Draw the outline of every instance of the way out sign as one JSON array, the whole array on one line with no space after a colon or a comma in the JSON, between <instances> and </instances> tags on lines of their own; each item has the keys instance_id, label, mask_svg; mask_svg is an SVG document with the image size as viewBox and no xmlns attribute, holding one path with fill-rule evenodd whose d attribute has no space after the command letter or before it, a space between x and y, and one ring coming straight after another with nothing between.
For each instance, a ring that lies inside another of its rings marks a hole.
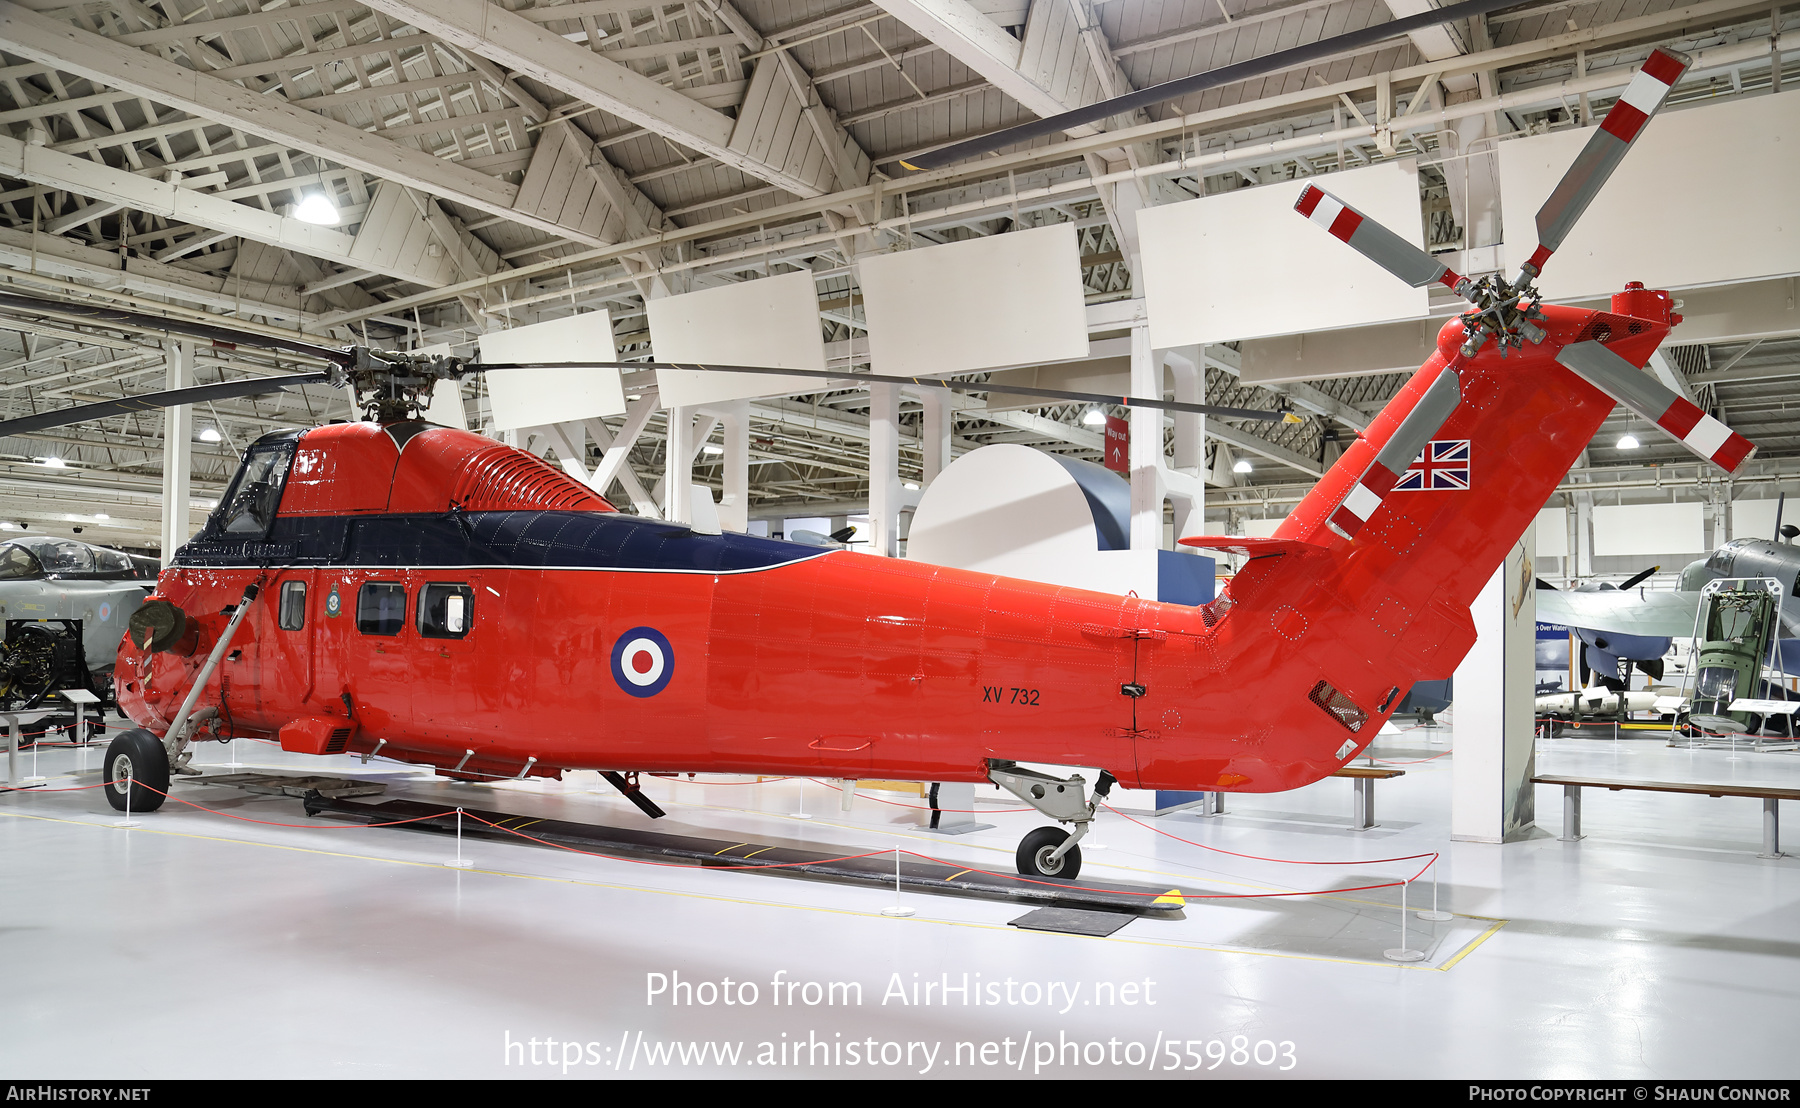
<instances>
[{"instance_id":1,"label":"way out sign","mask_svg":"<svg viewBox=\"0 0 1800 1108\"><path fill-rule=\"evenodd\" d=\"M1130 469L1129 451L1130 426L1128 420L1108 415L1106 418L1104 452L1104 465L1107 469L1122 473L1128 473Z\"/></svg>"}]
</instances>

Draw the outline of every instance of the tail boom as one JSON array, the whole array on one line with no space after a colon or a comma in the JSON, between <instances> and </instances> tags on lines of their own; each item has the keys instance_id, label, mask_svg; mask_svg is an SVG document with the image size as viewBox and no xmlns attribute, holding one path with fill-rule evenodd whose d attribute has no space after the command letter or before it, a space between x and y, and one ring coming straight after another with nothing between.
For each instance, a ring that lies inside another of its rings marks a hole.
<instances>
[{"instance_id":1,"label":"tail boom","mask_svg":"<svg viewBox=\"0 0 1800 1108\"><path fill-rule=\"evenodd\" d=\"M1611 313L1544 305L1546 341L1502 357L1493 346L1466 360L1458 352L1465 337L1460 320L1443 327L1436 352L1276 531L1281 553L1252 557L1226 588L1185 698L1197 702L1203 718L1225 722L1218 741L1195 746L1139 742L1139 769L1144 786L1279 792L1332 774L1364 748L1413 683L1449 677L1475 640L1469 608L1614 407L1614 400L1556 361L1563 348L1592 337L1604 321L1611 351L1640 368L1677 321L1665 296L1653 301L1640 294L1617 297ZM1397 478L1348 538L1340 533L1341 513L1374 472ZM1433 445L1460 459L1450 477L1433 476ZM1153 690L1182 680L1171 667L1144 682ZM1449 412L1437 412L1448 377L1457 394ZM1414 444L1420 424L1432 426L1425 440Z\"/></svg>"}]
</instances>

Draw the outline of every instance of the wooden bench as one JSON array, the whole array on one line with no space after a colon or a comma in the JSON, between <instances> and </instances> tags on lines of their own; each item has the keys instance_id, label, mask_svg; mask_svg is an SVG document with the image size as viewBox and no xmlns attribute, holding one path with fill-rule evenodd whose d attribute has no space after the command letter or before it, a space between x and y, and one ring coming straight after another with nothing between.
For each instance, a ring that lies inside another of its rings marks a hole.
<instances>
[{"instance_id":1,"label":"wooden bench","mask_svg":"<svg viewBox=\"0 0 1800 1108\"><path fill-rule=\"evenodd\" d=\"M1778 858L1783 856L1779 847L1778 803L1782 800L1800 800L1800 789L1747 784L1706 784L1637 780L1613 780L1551 775L1533 777L1533 783L1564 786L1564 829L1559 841L1572 842L1583 838L1581 831L1581 789L1589 787L1618 791L1626 790L1677 793L1718 797L1731 796L1761 799L1763 803L1763 848L1757 857Z\"/></svg>"},{"instance_id":2,"label":"wooden bench","mask_svg":"<svg viewBox=\"0 0 1800 1108\"><path fill-rule=\"evenodd\" d=\"M1366 830L1375 826L1373 795L1374 781L1391 779L1403 775L1405 771L1385 767L1347 765L1330 776L1354 779L1353 820L1353 830Z\"/></svg>"},{"instance_id":3,"label":"wooden bench","mask_svg":"<svg viewBox=\"0 0 1800 1108\"><path fill-rule=\"evenodd\" d=\"M1352 779L1355 783L1352 814L1353 830L1366 830L1375 826L1373 795L1373 782L1405 775L1403 770L1371 766L1346 766L1329 776ZM1157 807L1153 814L1158 816L1199 808L1201 816L1224 815L1225 792L1173 792L1157 791Z\"/></svg>"}]
</instances>

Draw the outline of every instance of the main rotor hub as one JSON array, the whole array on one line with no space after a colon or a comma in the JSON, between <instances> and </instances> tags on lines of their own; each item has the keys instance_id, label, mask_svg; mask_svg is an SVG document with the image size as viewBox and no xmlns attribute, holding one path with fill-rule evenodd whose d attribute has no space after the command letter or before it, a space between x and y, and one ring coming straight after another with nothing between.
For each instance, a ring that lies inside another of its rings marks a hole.
<instances>
[{"instance_id":1,"label":"main rotor hub","mask_svg":"<svg viewBox=\"0 0 1800 1108\"><path fill-rule=\"evenodd\" d=\"M1503 358L1509 347L1521 347L1526 341L1536 345L1544 340L1546 332L1539 322L1545 318L1540 307L1541 298L1532 283L1530 273L1522 273L1519 284L1513 286L1498 274L1460 283L1457 290L1476 306L1460 316L1467 336L1461 350L1462 357L1473 358L1491 337L1496 340Z\"/></svg>"},{"instance_id":2,"label":"main rotor hub","mask_svg":"<svg viewBox=\"0 0 1800 1108\"><path fill-rule=\"evenodd\" d=\"M361 346L354 348L355 363L345 371L343 383L355 390L356 401L368 419L385 423L418 418L430 406L436 383L441 380L458 380L462 374L462 360L450 356L372 350Z\"/></svg>"}]
</instances>

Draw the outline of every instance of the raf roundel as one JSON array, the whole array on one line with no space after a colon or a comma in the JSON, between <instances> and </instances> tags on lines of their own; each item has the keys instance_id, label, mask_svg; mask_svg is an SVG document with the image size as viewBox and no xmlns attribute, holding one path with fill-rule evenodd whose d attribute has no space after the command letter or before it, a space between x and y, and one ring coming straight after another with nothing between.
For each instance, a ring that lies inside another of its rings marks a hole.
<instances>
[{"instance_id":1,"label":"raf roundel","mask_svg":"<svg viewBox=\"0 0 1800 1108\"><path fill-rule=\"evenodd\" d=\"M667 638L653 628L637 627L624 632L616 642L611 655L611 670L617 684L626 693L641 698L653 696L665 689L672 678L674 666L673 649Z\"/></svg>"}]
</instances>

